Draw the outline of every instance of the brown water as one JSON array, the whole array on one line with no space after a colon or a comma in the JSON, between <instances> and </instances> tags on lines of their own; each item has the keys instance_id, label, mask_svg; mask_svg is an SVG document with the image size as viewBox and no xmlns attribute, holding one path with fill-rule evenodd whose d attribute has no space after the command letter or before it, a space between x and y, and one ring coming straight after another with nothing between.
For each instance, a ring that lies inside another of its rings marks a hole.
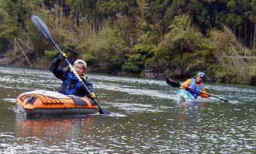
<instances>
[{"instance_id":1,"label":"brown water","mask_svg":"<svg viewBox=\"0 0 256 154\"><path fill-rule=\"evenodd\" d=\"M0 154L57 154L112 153L196 153L256 153L256 88L245 86L207 85L211 91L231 100L230 103L223 103L216 100L203 100L197 103L184 105L180 105L176 103L175 89L169 87L162 81L115 77L98 75L89 75L90 78L97 88L97 93L101 107L113 113L110 116L94 115L80 117L76 116L64 118L56 118L52 117L35 119L26 119L24 114L15 112L16 103L15 100L20 93L38 89L51 90L55 90L60 83L47 71L0 67L0 97L1 101L0 108Z\"/></svg>"}]
</instances>

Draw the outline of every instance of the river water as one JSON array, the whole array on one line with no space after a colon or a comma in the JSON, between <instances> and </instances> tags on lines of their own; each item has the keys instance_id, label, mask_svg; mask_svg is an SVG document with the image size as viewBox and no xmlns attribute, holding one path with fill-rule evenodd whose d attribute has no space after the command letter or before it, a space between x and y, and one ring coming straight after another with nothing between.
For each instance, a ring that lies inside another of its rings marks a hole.
<instances>
[{"instance_id":1,"label":"river water","mask_svg":"<svg viewBox=\"0 0 256 154\"><path fill-rule=\"evenodd\" d=\"M55 90L59 87L60 83L52 74L47 71L17 68L0 67L0 150L0 154L59 154L112 153L126 153L130 154L141 153L196 153L256 153L256 88L248 86L222 85L207 85L208 89L213 92L231 100L229 103L224 103L214 99L202 100L197 103L181 105L176 103L175 89L167 86L164 81L117 77L100 75L88 75L92 82L96 85L98 100L103 108L113 113L110 116L94 115L79 117L56 118L54 117L49 118L28 119L21 113L16 113L16 97L21 93L37 89L50 90Z\"/></svg>"}]
</instances>

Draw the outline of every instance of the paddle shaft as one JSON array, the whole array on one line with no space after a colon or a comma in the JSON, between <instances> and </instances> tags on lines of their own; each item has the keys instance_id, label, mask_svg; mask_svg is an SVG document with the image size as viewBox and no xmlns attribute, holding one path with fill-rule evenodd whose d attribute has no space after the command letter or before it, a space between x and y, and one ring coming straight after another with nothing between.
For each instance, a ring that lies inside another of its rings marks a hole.
<instances>
[{"instance_id":1,"label":"paddle shaft","mask_svg":"<svg viewBox=\"0 0 256 154\"><path fill-rule=\"evenodd\" d=\"M228 102L228 100L216 95L210 94L209 93L210 97L216 98L225 102Z\"/></svg>"}]
</instances>

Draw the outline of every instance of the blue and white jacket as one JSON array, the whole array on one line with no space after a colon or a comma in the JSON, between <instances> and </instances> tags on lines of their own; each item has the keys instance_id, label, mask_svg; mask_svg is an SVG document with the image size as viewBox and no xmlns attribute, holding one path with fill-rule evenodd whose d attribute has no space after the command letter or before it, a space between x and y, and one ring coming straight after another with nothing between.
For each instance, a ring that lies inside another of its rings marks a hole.
<instances>
[{"instance_id":1,"label":"blue and white jacket","mask_svg":"<svg viewBox=\"0 0 256 154\"><path fill-rule=\"evenodd\" d=\"M63 57L60 55L61 56L57 56L52 62L49 69L57 78L63 81L61 87L59 91L60 92L66 95L73 95L81 97L88 96L89 94L90 93L95 92L94 87L93 89L93 84L87 81L87 78L82 78L82 79L84 83L87 87L89 91L89 93L84 86L77 78L73 72L66 68L66 66L61 66L61 62L63 61Z\"/></svg>"}]
</instances>

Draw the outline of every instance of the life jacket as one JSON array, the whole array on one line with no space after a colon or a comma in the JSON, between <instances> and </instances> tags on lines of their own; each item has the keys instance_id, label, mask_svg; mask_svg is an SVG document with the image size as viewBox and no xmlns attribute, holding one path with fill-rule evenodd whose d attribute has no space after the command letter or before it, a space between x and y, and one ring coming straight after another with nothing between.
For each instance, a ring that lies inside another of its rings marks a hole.
<instances>
[{"instance_id":1,"label":"life jacket","mask_svg":"<svg viewBox=\"0 0 256 154\"><path fill-rule=\"evenodd\" d=\"M89 94L82 83L78 80L76 76L71 72L67 72L65 75L65 81L64 79L61 87L60 92L66 95L73 95L82 97L87 95ZM86 85L90 92L94 92L93 85L86 80L84 79L82 79L85 85Z\"/></svg>"},{"instance_id":2,"label":"life jacket","mask_svg":"<svg viewBox=\"0 0 256 154\"><path fill-rule=\"evenodd\" d=\"M198 84L197 85L196 80L197 79L193 78L191 79L191 83L189 87L188 88L192 90L187 90L196 98L197 98L205 87L203 83Z\"/></svg>"}]
</instances>

